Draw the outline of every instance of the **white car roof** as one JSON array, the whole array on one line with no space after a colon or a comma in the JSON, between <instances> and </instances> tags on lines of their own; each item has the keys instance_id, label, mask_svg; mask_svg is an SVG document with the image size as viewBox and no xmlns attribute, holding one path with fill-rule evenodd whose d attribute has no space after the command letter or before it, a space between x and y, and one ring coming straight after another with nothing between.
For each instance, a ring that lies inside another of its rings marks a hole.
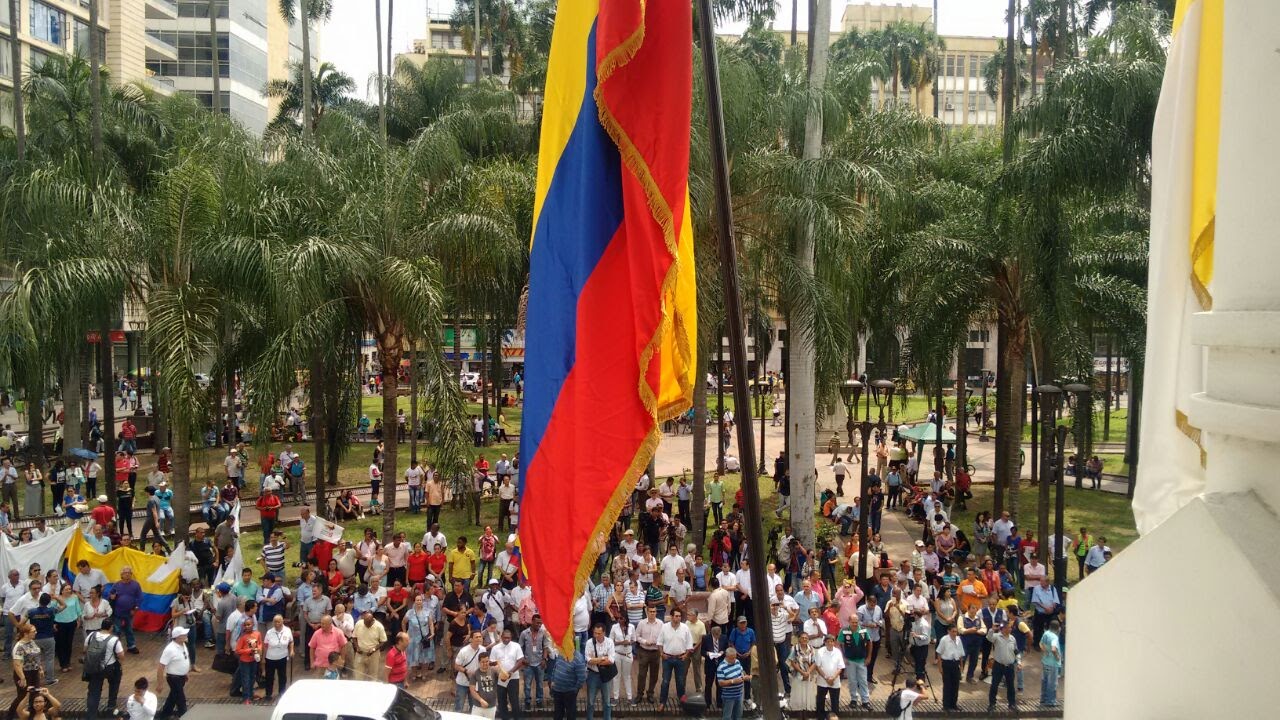
<instances>
[{"instance_id":1,"label":"white car roof","mask_svg":"<svg viewBox=\"0 0 1280 720\"><path fill-rule=\"evenodd\" d=\"M303 679L294 682L279 699L271 716L272 720L282 720L287 714L318 715L333 718L342 715L367 718L380 719L395 698L398 688L388 683L350 680ZM471 716L450 712L439 711L441 720L464 720Z\"/></svg>"}]
</instances>

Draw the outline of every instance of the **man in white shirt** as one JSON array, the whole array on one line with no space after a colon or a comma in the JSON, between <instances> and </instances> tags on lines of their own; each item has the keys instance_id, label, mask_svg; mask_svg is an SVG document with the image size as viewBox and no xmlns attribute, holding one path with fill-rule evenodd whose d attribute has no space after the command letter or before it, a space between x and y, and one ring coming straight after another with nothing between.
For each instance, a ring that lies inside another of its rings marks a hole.
<instances>
[{"instance_id":1,"label":"man in white shirt","mask_svg":"<svg viewBox=\"0 0 1280 720\"><path fill-rule=\"evenodd\" d=\"M943 711L950 711L959 710L958 699L962 663L965 657L965 651L957 628L954 624L948 627L947 635L938 640L936 648L936 655L941 669L943 686L942 695Z\"/></svg>"},{"instance_id":2,"label":"man in white shirt","mask_svg":"<svg viewBox=\"0 0 1280 720\"><path fill-rule=\"evenodd\" d=\"M189 652L186 645L189 631L184 627L176 627L171 632L171 639L162 652L159 659L156 676L156 689L162 691L167 681L169 688L169 695L159 713L161 717L169 717L175 713L178 718L187 712L185 689L188 675L192 670Z\"/></svg>"},{"instance_id":3,"label":"man in white shirt","mask_svg":"<svg viewBox=\"0 0 1280 720\"><path fill-rule=\"evenodd\" d=\"M299 523L300 535L298 564L294 567L305 567L316 539L316 532L319 528L321 521L317 516L313 515L309 506L304 505L300 510Z\"/></svg>"},{"instance_id":4,"label":"man in white shirt","mask_svg":"<svg viewBox=\"0 0 1280 720\"><path fill-rule=\"evenodd\" d=\"M676 695L677 703L680 698L685 696L686 661L693 649L693 640L689 629L683 622L683 613L677 609L672 611L670 622L662 626L659 632L658 643L662 658L663 676L657 709L659 713L663 712L668 698L668 689L672 674L675 674Z\"/></svg>"},{"instance_id":5,"label":"man in white shirt","mask_svg":"<svg viewBox=\"0 0 1280 720\"><path fill-rule=\"evenodd\" d=\"M509 602L509 598L506 592L501 589L500 582L497 578L491 578L486 589L481 598L481 602L484 606L487 613L497 621L497 628L500 633L503 629L505 624L505 609ZM494 660L491 655L490 661Z\"/></svg>"},{"instance_id":6,"label":"man in white shirt","mask_svg":"<svg viewBox=\"0 0 1280 720\"><path fill-rule=\"evenodd\" d=\"M905 598L904 603L912 615L919 616L929 612L929 601L927 597L923 595L924 583L916 583L913 588L912 593Z\"/></svg>"},{"instance_id":7,"label":"man in white shirt","mask_svg":"<svg viewBox=\"0 0 1280 720\"><path fill-rule=\"evenodd\" d=\"M96 586L104 588L108 581L106 575L100 570L92 568L86 560L80 560L77 564L77 573L73 582L73 588L83 604L88 602L91 589Z\"/></svg>"},{"instance_id":8,"label":"man in white shirt","mask_svg":"<svg viewBox=\"0 0 1280 720\"><path fill-rule=\"evenodd\" d=\"M472 680L481 669L484 662L483 656L486 652L481 645L482 635L478 630L470 634L469 643L461 648L454 657L455 683L455 692L454 711L460 713L464 712L464 702L467 708L471 708L470 688Z\"/></svg>"},{"instance_id":9,"label":"man in white shirt","mask_svg":"<svg viewBox=\"0 0 1280 720\"><path fill-rule=\"evenodd\" d=\"M786 664L791 650L791 640L790 635L795 621L798 608L793 599L783 593L781 585L777 585L775 590L782 595L771 599L771 620L776 662L782 682L784 693L789 696L791 691L790 674ZM785 601L790 601L790 608Z\"/></svg>"},{"instance_id":10,"label":"man in white shirt","mask_svg":"<svg viewBox=\"0 0 1280 720\"><path fill-rule=\"evenodd\" d=\"M636 556L638 552L638 542L635 537L635 532L631 529L627 529L624 533L620 545L626 557L630 558Z\"/></svg>"},{"instance_id":11,"label":"man in white shirt","mask_svg":"<svg viewBox=\"0 0 1280 720\"><path fill-rule=\"evenodd\" d=\"M158 706L158 700L156 695L148 690L148 681L145 676L138 678L134 684L135 691L126 699L125 708L130 720L153 720Z\"/></svg>"},{"instance_id":12,"label":"man in white shirt","mask_svg":"<svg viewBox=\"0 0 1280 720\"><path fill-rule=\"evenodd\" d=\"M992 539L994 544L1002 548L1006 546L1015 524L1011 521L1009 511L1003 511L999 519L995 520L992 525Z\"/></svg>"},{"instance_id":13,"label":"man in white shirt","mask_svg":"<svg viewBox=\"0 0 1280 720\"><path fill-rule=\"evenodd\" d=\"M637 700L643 692L646 702L653 703L653 694L659 678L661 659L659 636L664 625L656 619L656 607L645 607L645 619L636 625L636 639L637 643L636 660L638 666L636 688ZM648 681L646 686L646 676Z\"/></svg>"},{"instance_id":14,"label":"man in white shirt","mask_svg":"<svg viewBox=\"0 0 1280 720\"><path fill-rule=\"evenodd\" d=\"M416 514L420 512L423 502L423 483L424 473L417 460L412 460L409 468L405 469L404 476L409 497L410 511Z\"/></svg>"},{"instance_id":15,"label":"man in white shirt","mask_svg":"<svg viewBox=\"0 0 1280 720\"><path fill-rule=\"evenodd\" d=\"M806 619L802 627L802 632L808 636L810 648L816 651L824 646L826 636L830 634L825 621L821 616L819 607L813 606L808 609L808 619Z\"/></svg>"},{"instance_id":16,"label":"man in white shirt","mask_svg":"<svg viewBox=\"0 0 1280 720\"><path fill-rule=\"evenodd\" d=\"M1024 577L1024 590L1028 595L1035 588L1040 585L1040 580L1047 577L1047 570L1046 566L1033 556L1030 561L1024 564L1022 568Z\"/></svg>"},{"instance_id":17,"label":"man in white shirt","mask_svg":"<svg viewBox=\"0 0 1280 720\"><path fill-rule=\"evenodd\" d=\"M613 640L605 635L603 626L598 624L592 630L592 637L584 643L583 648L587 666L587 694L586 705L588 714L592 714L595 697L599 694L603 712L610 713L610 682L602 681L601 668L617 665L616 649ZM622 678L613 678L620 682ZM622 672L619 666L618 675Z\"/></svg>"},{"instance_id":18,"label":"man in white shirt","mask_svg":"<svg viewBox=\"0 0 1280 720\"><path fill-rule=\"evenodd\" d=\"M824 646L814 652L814 667L817 683L816 708L816 717L826 718L826 698L831 698L830 712L835 713L840 709L841 672L847 667L843 652L836 644L836 636L828 634L824 641Z\"/></svg>"},{"instance_id":19,"label":"man in white shirt","mask_svg":"<svg viewBox=\"0 0 1280 720\"><path fill-rule=\"evenodd\" d=\"M108 686L108 707L115 708L117 704L125 648L118 638L112 634L110 623L88 633L84 642L85 658L101 657L101 668L92 672L87 664L83 672L87 680L86 703L86 718L95 718L101 703L102 686L105 681Z\"/></svg>"},{"instance_id":20,"label":"man in white shirt","mask_svg":"<svg viewBox=\"0 0 1280 720\"><path fill-rule=\"evenodd\" d=\"M432 523L427 531L424 535L422 541L424 549L429 553L433 552L435 547L439 545L441 549L447 551L449 547L447 541L446 535L440 531L438 523Z\"/></svg>"},{"instance_id":21,"label":"man in white shirt","mask_svg":"<svg viewBox=\"0 0 1280 720\"><path fill-rule=\"evenodd\" d=\"M667 553L660 562L660 567L663 586L669 590L674 586L677 580L677 570L688 570L683 557L679 555L679 548L676 543L668 543L667 548Z\"/></svg>"},{"instance_id":22,"label":"man in white shirt","mask_svg":"<svg viewBox=\"0 0 1280 720\"><path fill-rule=\"evenodd\" d=\"M913 705L925 697L924 692L925 689L923 680L916 680L913 684L909 682L901 691L900 696L900 706L902 709L898 715L894 716L895 720L913 720Z\"/></svg>"},{"instance_id":23,"label":"man in white shirt","mask_svg":"<svg viewBox=\"0 0 1280 720\"><path fill-rule=\"evenodd\" d=\"M511 629L504 629L501 635L501 641L489 648L489 666L498 671L497 694L497 717L518 719L520 715L519 675L525 664L525 657L519 643L513 642Z\"/></svg>"},{"instance_id":24,"label":"man in white shirt","mask_svg":"<svg viewBox=\"0 0 1280 720\"><path fill-rule=\"evenodd\" d=\"M1085 566L1086 574L1090 574L1096 571L1106 563L1107 557L1111 552L1110 548L1106 546L1106 538L1098 535L1095 545L1088 549L1085 559Z\"/></svg>"}]
</instances>

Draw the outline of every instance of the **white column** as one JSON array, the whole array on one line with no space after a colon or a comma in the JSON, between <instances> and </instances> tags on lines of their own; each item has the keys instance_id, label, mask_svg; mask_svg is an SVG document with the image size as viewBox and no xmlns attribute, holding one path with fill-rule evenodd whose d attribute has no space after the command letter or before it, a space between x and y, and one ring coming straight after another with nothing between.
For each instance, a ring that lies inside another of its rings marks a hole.
<instances>
[{"instance_id":1,"label":"white column","mask_svg":"<svg viewBox=\"0 0 1280 720\"><path fill-rule=\"evenodd\" d=\"M1207 434L1206 492L1225 492L1253 489L1273 508L1280 508L1280 485L1266 469L1280 468L1280 286L1275 273L1280 264L1280 204L1275 197L1280 180L1280 147L1273 141L1275 117L1280 116L1280 96L1264 89L1275 88L1280 72L1280 2L1226 2L1222 114L1217 200L1212 311L1196 315L1193 326L1193 341L1207 347L1205 392L1196 396L1189 410L1189 421Z\"/></svg>"},{"instance_id":2,"label":"white column","mask_svg":"<svg viewBox=\"0 0 1280 720\"><path fill-rule=\"evenodd\" d=\"M1205 391L1192 397L1187 420L1203 432L1206 490L1070 591L1066 697L1066 720L1102 720L1138 718L1274 718L1275 698L1267 679L1280 638L1280 560L1274 550L1280 539L1280 482L1275 477L1280 464L1280 285L1274 274L1280 263L1280 202L1280 148L1273 142L1275 117L1280 116L1280 98L1275 91L1280 70L1280 4L1274 0L1232 0L1225 3L1223 84L1216 209L1212 310L1194 316L1192 342L1205 348ZM1223 606L1221 588L1232 587L1225 622L1201 623Z\"/></svg>"}]
</instances>

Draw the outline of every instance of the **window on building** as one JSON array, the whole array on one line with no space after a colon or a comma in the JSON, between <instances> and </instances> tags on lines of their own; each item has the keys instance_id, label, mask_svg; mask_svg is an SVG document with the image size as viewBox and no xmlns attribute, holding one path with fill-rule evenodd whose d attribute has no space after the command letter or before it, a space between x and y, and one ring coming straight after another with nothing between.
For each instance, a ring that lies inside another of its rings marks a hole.
<instances>
[{"instance_id":1,"label":"window on building","mask_svg":"<svg viewBox=\"0 0 1280 720\"><path fill-rule=\"evenodd\" d=\"M13 76L11 60L11 50L10 41L7 39L0 38L0 77L9 78Z\"/></svg>"},{"instance_id":2,"label":"window on building","mask_svg":"<svg viewBox=\"0 0 1280 720\"><path fill-rule=\"evenodd\" d=\"M178 13L180 17L206 18L209 17L207 0L178 0ZM215 9L216 17L221 18L227 18L229 5L228 0L215 0Z\"/></svg>"},{"instance_id":3,"label":"window on building","mask_svg":"<svg viewBox=\"0 0 1280 720\"><path fill-rule=\"evenodd\" d=\"M89 24L76 19L74 20L75 30L73 52L82 57L88 58L90 53L89 42ZM101 63L106 63L106 32L100 28L98 34L98 58Z\"/></svg>"},{"instance_id":4,"label":"window on building","mask_svg":"<svg viewBox=\"0 0 1280 720\"><path fill-rule=\"evenodd\" d=\"M944 63L944 69L943 76L955 76L955 56L949 54L945 56Z\"/></svg>"},{"instance_id":5,"label":"window on building","mask_svg":"<svg viewBox=\"0 0 1280 720\"><path fill-rule=\"evenodd\" d=\"M970 55L969 58L968 75L972 78L976 78L980 77L979 70L979 57L976 55Z\"/></svg>"},{"instance_id":6,"label":"window on building","mask_svg":"<svg viewBox=\"0 0 1280 720\"><path fill-rule=\"evenodd\" d=\"M990 333L989 329L969 329L969 342L973 343L988 342L990 337Z\"/></svg>"},{"instance_id":7,"label":"window on building","mask_svg":"<svg viewBox=\"0 0 1280 720\"><path fill-rule=\"evenodd\" d=\"M188 32L158 31L151 33L158 39L175 47L178 51L179 58L177 62L167 60L146 62L148 69L158 75L170 77L188 77L207 78L211 75L212 56L209 46L208 33ZM218 33L220 77L226 78L230 77L228 38L227 33ZM265 85L264 79L254 87Z\"/></svg>"},{"instance_id":8,"label":"window on building","mask_svg":"<svg viewBox=\"0 0 1280 720\"><path fill-rule=\"evenodd\" d=\"M28 67L32 69L37 69L43 67L50 57L48 53L30 46L29 50Z\"/></svg>"},{"instance_id":9,"label":"window on building","mask_svg":"<svg viewBox=\"0 0 1280 720\"><path fill-rule=\"evenodd\" d=\"M204 107L212 107L212 91L197 91L192 94ZM220 109L223 114L230 114L231 96L230 91L220 91L221 100Z\"/></svg>"},{"instance_id":10,"label":"window on building","mask_svg":"<svg viewBox=\"0 0 1280 720\"><path fill-rule=\"evenodd\" d=\"M444 34L434 33L431 36L431 48L442 49L446 47L447 38Z\"/></svg>"},{"instance_id":11,"label":"window on building","mask_svg":"<svg viewBox=\"0 0 1280 720\"><path fill-rule=\"evenodd\" d=\"M0 3L0 25L6 26L10 25L10 15L8 2Z\"/></svg>"},{"instance_id":12,"label":"window on building","mask_svg":"<svg viewBox=\"0 0 1280 720\"><path fill-rule=\"evenodd\" d=\"M60 47L64 45L65 39L66 17L64 12L37 0L31 0L30 7L30 27L29 32L37 39Z\"/></svg>"}]
</instances>

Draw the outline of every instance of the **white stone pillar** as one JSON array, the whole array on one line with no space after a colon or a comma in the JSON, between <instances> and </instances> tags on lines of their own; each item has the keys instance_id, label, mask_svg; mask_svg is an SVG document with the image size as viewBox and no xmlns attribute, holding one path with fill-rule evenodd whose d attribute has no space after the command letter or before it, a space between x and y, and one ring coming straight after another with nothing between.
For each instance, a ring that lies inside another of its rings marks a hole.
<instances>
[{"instance_id":1,"label":"white stone pillar","mask_svg":"<svg viewBox=\"0 0 1280 720\"><path fill-rule=\"evenodd\" d=\"M1187 420L1201 430L1206 462L1206 490L1070 592L1065 716L1068 720L1138 718L1275 718L1275 696L1269 681L1280 636L1280 517L1280 478L1280 285L1274 274L1280 263L1280 146L1273 141L1275 117L1280 116L1280 4L1274 0L1230 0L1225 5L1223 85L1216 208L1212 310L1194 316L1192 342L1206 348L1205 391L1192 396Z\"/></svg>"}]
</instances>

